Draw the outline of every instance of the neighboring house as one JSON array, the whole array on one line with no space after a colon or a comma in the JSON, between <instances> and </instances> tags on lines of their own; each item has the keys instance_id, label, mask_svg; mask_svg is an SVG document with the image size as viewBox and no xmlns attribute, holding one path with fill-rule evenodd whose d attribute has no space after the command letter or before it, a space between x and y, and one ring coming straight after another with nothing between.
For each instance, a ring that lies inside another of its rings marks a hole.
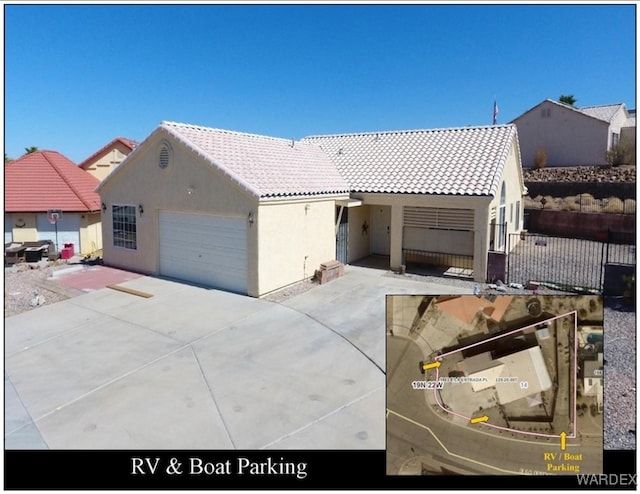
<instances>
[{"instance_id":1,"label":"neighboring house","mask_svg":"<svg viewBox=\"0 0 640 494\"><path fill-rule=\"evenodd\" d=\"M606 152L621 141L621 137L633 136L633 145L635 145L635 111L629 112L624 104L603 105L578 108L555 101L546 99L512 121L517 126L523 165L528 168L534 167L537 151L545 151L547 156L546 167L564 166L607 165Z\"/></svg>"},{"instance_id":2,"label":"neighboring house","mask_svg":"<svg viewBox=\"0 0 640 494\"><path fill-rule=\"evenodd\" d=\"M452 254L470 259L475 279L485 281L488 250L505 250L507 234L521 231L523 184L517 133L514 125L311 137L295 141L163 121L97 189L103 202L104 261L110 265L187 280L257 297L312 276L321 263L336 258L346 263L374 254L389 255L390 268L397 269L406 262L407 251Z\"/></svg>"},{"instance_id":3,"label":"neighboring house","mask_svg":"<svg viewBox=\"0 0 640 494\"><path fill-rule=\"evenodd\" d=\"M595 396L597 402L598 410L602 412L603 402L603 377L604 373L603 358L603 353L598 353L597 360L587 360L583 361L583 396Z\"/></svg>"},{"instance_id":4,"label":"neighboring house","mask_svg":"<svg viewBox=\"0 0 640 494\"><path fill-rule=\"evenodd\" d=\"M100 199L95 190L99 181L57 151L37 151L5 164L4 186L5 196L5 243L47 240L57 241L57 248L62 249L65 244L73 244L75 253L91 253L101 248ZM62 210L62 219L55 225L49 222L47 211L53 209Z\"/></svg>"},{"instance_id":5,"label":"neighboring house","mask_svg":"<svg viewBox=\"0 0 640 494\"><path fill-rule=\"evenodd\" d=\"M487 318L497 323L502 320L513 299L512 296L503 295L498 297L489 295L491 296L440 296L436 298L436 304L438 308L459 320L469 325L482 313Z\"/></svg>"},{"instance_id":6,"label":"neighboring house","mask_svg":"<svg viewBox=\"0 0 640 494\"><path fill-rule=\"evenodd\" d=\"M139 144L135 141L121 137L117 137L81 163L78 166L85 170L95 177L100 181L104 180L135 148Z\"/></svg>"}]
</instances>

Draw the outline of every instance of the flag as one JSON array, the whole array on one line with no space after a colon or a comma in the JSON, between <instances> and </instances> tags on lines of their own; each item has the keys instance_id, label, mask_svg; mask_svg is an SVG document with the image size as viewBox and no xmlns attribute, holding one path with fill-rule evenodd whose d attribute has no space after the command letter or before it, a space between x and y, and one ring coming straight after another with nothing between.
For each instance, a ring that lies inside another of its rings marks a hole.
<instances>
[{"instance_id":1,"label":"flag","mask_svg":"<svg viewBox=\"0 0 640 494\"><path fill-rule=\"evenodd\" d=\"M497 118L499 111L497 103L497 101L494 97L493 114L493 125L496 125L497 123Z\"/></svg>"},{"instance_id":2,"label":"flag","mask_svg":"<svg viewBox=\"0 0 640 494\"><path fill-rule=\"evenodd\" d=\"M497 118L499 110L498 107L497 102L494 98L493 113L493 125L496 125L497 123Z\"/></svg>"}]
</instances>

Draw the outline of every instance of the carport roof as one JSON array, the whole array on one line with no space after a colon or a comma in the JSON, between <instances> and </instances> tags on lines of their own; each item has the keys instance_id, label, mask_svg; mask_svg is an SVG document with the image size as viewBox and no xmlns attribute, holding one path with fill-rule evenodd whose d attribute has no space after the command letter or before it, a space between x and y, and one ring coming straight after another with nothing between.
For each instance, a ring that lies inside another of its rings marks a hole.
<instances>
[{"instance_id":1,"label":"carport roof","mask_svg":"<svg viewBox=\"0 0 640 494\"><path fill-rule=\"evenodd\" d=\"M512 144L517 137L516 125L508 125L365 133L340 135L312 136L302 139L302 142L319 145L335 163L349 184L352 192L432 194L475 196L495 196L498 191L503 170Z\"/></svg>"},{"instance_id":2,"label":"carport roof","mask_svg":"<svg viewBox=\"0 0 640 494\"><path fill-rule=\"evenodd\" d=\"M159 126L181 142L199 154L212 165L220 170L241 186L257 197L268 198L325 195L345 195L349 193L349 187L334 164L320 148L312 144L291 140L165 121Z\"/></svg>"}]
</instances>

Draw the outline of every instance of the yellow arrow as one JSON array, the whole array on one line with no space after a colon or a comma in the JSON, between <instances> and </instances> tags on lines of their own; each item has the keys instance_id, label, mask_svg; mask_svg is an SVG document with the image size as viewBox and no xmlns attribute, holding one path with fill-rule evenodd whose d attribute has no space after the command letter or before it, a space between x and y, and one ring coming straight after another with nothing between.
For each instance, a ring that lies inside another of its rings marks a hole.
<instances>
[{"instance_id":1,"label":"yellow arrow","mask_svg":"<svg viewBox=\"0 0 640 494\"><path fill-rule=\"evenodd\" d=\"M484 422L488 421L489 417L486 415L484 415L484 416L472 418L470 419L470 423L472 424Z\"/></svg>"},{"instance_id":2,"label":"yellow arrow","mask_svg":"<svg viewBox=\"0 0 640 494\"><path fill-rule=\"evenodd\" d=\"M440 360L436 362L428 363L422 363L422 367L423 371L425 371L432 368L438 368L441 364Z\"/></svg>"},{"instance_id":3,"label":"yellow arrow","mask_svg":"<svg viewBox=\"0 0 640 494\"><path fill-rule=\"evenodd\" d=\"M561 450L565 450L566 448L566 434L567 433L563 432L560 434L561 442Z\"/></svg>"}]
</instances>

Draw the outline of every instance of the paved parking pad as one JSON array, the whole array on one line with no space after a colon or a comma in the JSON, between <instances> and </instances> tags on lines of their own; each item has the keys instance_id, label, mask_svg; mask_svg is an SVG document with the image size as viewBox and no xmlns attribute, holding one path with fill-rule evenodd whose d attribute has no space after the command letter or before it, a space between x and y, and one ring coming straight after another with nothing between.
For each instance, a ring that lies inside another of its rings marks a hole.
<instances>
[{"instance_id":1,"label":"paved parking pad","mask_svg":"<svg viewBox=\"0 0 640 494\"><path fill-rule=\"evenodd\" d=\"M384 293L422 293L430 288L421 283L380 276L382 272L348 267L345 276L279 304L151 277L138 277L120 285L154 295L148 299L105 288L5 319L5 448L98 449L301 449L383 449L385 445Z\"/></svg>"}]
</instances>

